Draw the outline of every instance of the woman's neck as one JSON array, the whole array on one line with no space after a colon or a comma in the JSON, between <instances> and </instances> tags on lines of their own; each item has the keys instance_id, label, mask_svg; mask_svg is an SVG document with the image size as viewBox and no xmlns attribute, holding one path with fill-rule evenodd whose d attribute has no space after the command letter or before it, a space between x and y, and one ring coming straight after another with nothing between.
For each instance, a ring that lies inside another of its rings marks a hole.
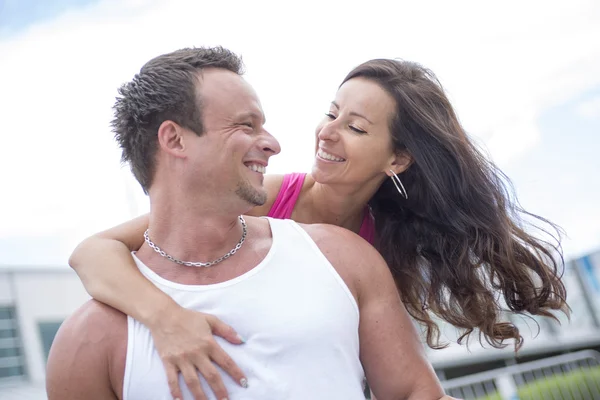
<instances>
[{"instance_id":1,"label":"woman's neck","mask_svg":"<svg viewBox=\"0 0 600 400\"><path fill-rule=\"evenodd\" d=\"M366 189L355 191L350 191L342 185L337 185L321 184L315 181L310 174L306 174L305 185L299 197L291 217L296 221L302 223L324 223L342 227L358 233L364 217L364 213L369 200L373 195L376 189Z\"/></svg>"}]
</instances>

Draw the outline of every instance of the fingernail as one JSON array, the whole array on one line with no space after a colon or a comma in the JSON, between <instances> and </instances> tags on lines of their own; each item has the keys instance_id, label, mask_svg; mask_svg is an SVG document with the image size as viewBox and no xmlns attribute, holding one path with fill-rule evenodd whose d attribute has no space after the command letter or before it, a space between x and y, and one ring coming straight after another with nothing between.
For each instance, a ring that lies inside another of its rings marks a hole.
<instances>
[{"instance_id":1,"label":"fingernail","mask_svg":"<svg viewBox=\"0 0 600 400\"><path fill-rule=\"evenodd\" d=\"M224 398L221 400L228 400L228 398Z\"/></svg>"},{"instance_id":2,"label":"fingernail","mask_svg":"<svg viewBox=\"0 0 600 400\"><path fill-rule=\"evenodd\" d=\"M248 388L248 382L246 378L242 378L240 381L240 385L244 388Z\"/></svg>"},{"instance_id":3,"label":"fingernail","mask_svg":"<svg viewBox=\"0 0 600 400\"><path fill-rule=\"evenodd\" d=\"M237 336L238 340L242 342L242 343L246 343L246 341L241 335L237 334Z\"/></svg>"}]
</instances>

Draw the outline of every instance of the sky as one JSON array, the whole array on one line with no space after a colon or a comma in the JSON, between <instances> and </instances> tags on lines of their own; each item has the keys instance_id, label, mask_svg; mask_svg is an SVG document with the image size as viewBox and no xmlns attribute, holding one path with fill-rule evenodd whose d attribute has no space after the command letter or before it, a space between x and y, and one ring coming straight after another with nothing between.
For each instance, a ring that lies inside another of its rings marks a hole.
<instances>
[{"instance_id":1,"label":"sky","mask_svg":"<svg viewBox=\"0 0 600 400\"><path fill-rule=\"evenodd\" d=\"M222 45L242 55L247 69L246 77L259 94L267 119L267 128L279 139L283 151L270 162L268 173L310 171L314 154L314 131L342 79L355 65L372 58L400 58L418 62L434 71L445 88L467 132L511 179L523 207L560 225L568 236L562 241L567 259L600 248L600 104L600 3L594 0L481 2L477 1L371 1L333 0L320 2L109 0L0 0L0 188L0 265L64 265L76 244L87 236L148 211L148 201L126 166L120 164L120 154L109 127L117 87L134 75L149 58L183 47Z\"/></svg>"}]
</instances>

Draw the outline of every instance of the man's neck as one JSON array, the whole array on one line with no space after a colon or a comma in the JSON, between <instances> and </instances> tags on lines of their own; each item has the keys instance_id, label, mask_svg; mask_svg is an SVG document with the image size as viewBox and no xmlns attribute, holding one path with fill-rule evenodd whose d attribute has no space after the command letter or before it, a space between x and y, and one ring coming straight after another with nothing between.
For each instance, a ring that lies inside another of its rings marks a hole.
<instances>
[{"instance_id":1,"label":"man's neck","mask_svg":"<svg viewBox=\"0 0 600 400\"><path fill-rule=\"evenodd\" d=\"M219 258L233 249L240 240L242 235L242 226L237 213L197 204L192 205L170 201L168 204L154 203L151 208L148 232L150 240L168 254L177 259L185 261L202 262L208 262Z\"/></svg>"}]
</instances>

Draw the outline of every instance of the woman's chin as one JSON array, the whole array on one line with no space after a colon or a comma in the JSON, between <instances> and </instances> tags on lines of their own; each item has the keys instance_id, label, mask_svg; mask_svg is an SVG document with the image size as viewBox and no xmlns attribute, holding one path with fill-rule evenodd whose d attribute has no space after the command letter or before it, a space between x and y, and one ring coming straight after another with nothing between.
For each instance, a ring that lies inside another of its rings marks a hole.
<instances>
[{"instance_id":1,"label":"woman's chin","mask_svg":"<svg viewBox=\"0 0 600 400\"><path fill-rule=\"evenodd\" d=\"M321 169L318 165L314 164L311 171L311 175L315 182L322 184L331 183L332 179L332 178L331 174L326 172Z\"/></svg>"}]
</instances>

